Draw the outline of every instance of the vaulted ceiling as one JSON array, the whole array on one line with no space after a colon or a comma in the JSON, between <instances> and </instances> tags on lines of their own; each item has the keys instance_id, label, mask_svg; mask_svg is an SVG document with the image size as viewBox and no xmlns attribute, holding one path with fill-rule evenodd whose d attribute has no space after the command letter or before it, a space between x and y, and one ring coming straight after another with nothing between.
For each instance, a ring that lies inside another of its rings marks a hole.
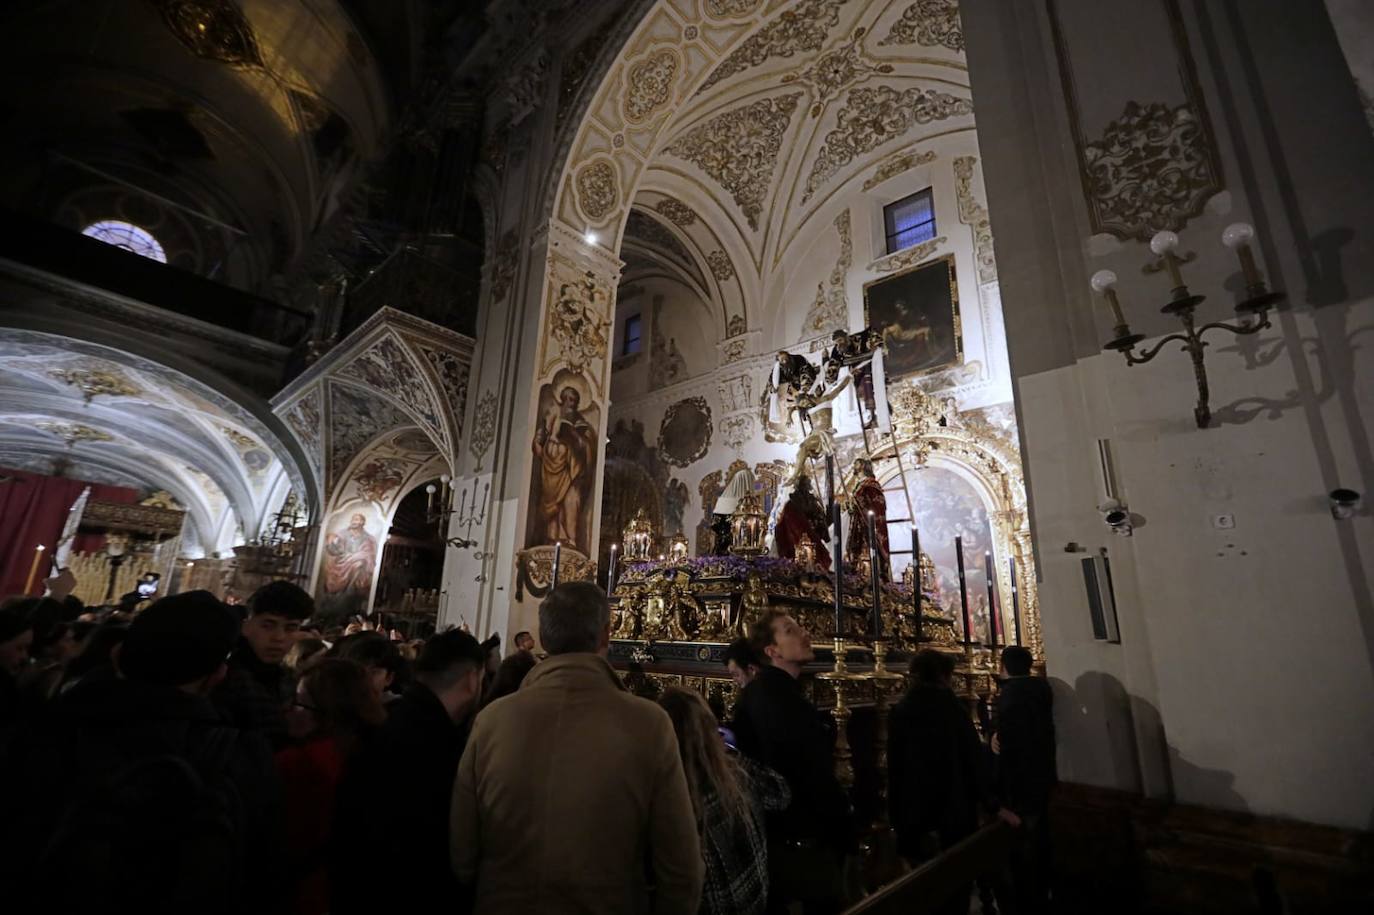
<instances>
[{"instance_id":1,"label":"vaulted ceiling","mask_svg":"<svg viewBox=\"0 0 1374 915\"><path fill-rule=\"evenodd\" d=\"M60 337L14 330L0 331L0 464L45 473L59 471L70 477L169 492L189 513L193 536L207 552L230 547L236 537L253 538L290 488L305 492L298 470L281 459L286 450L265 426L236 404L176 371L115 350Z\"/></svg>"}]
</instances>

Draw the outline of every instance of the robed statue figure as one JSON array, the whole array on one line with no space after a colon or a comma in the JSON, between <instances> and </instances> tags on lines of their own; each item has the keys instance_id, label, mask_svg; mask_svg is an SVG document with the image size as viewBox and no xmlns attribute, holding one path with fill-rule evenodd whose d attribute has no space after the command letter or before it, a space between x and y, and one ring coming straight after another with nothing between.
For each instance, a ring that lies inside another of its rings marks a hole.
<instances>
[{"instance_id":1,"label":"robed statue figure","mask_svg":"<svg viewBox=\"0 0 1374 915\"><path fill-rule=\"evenodd\" d=\"M866 558L869 550L868 525L868 514L872 511L873 517L880 581L890 581L890 548L886 514L887 510L885 493L880 483L876 480L871 460L862 457L855 460L854 465L856 484L850 504L849 519L849 536L846 545L846 560L855 566L860 558Z\"/></svg>"}]
</instances>

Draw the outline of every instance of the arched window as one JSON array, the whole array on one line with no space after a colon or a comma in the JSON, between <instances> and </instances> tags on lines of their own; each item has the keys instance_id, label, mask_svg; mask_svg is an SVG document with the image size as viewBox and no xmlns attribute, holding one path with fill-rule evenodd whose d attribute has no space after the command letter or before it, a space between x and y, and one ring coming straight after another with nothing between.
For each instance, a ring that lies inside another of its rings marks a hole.
<instances>
[{"instance_id":1,"label":"arched window","mask_svg":"<svg viewBox=\"0 0 1374 915\"><path fill-rule=\"evenodd\" d=\"M154 236L146 230L131 223L115 220L101 220L85 227L82 234L156 261L166 263L166 255L162 246Z\"/></svg>"}]
</instances>

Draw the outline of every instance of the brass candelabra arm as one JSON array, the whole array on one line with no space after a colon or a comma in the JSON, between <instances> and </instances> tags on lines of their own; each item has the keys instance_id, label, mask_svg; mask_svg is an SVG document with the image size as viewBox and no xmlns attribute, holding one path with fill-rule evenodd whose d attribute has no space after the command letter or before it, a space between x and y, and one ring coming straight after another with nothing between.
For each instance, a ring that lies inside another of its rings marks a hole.
<instances>
[{"instance_id":1,"label":"brass candelabra arm","mask_svg":"<svg viewBox=\"0 0 1374 915\"><path fill-rule=\"evenodd\" d=\"M1176 334L1165 336L1153 346L1137 354L1134 349L1134 343L1131 347L1121 350L1128 365L1135 365L1147 363L1154 359L1165 346L1173 342L1182 343L1184 351L1188 351L1200 342L1196 336L1188 334Z\"/></svg>"}]
</instances>

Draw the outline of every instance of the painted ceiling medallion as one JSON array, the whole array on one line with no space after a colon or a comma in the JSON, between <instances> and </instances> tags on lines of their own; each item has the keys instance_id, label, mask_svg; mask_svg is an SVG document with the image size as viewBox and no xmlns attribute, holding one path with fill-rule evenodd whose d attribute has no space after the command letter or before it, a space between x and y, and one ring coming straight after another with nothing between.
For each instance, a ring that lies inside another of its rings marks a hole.
<instances>
[{"instance_id":1,"label":"painted ceiling medallion","mask_svg":"<svg viewBox=\"0 0 1374 915\"><path fill-rule=\"evenodd\" d=\"M103 431L78 423L43 420L34 423L35 428L60 438L69 446L77 442L106 442L113 441L113 436Z\"/></svg>"},{"instance_id":2,"label":"painted ceiling medallion","mask_svg":"<svg viewBox=\"0 0 1374 915\"><path fill-rule=\"evenodd\" d=\"M577 173L575 181L580 208L585 215L596 222L606 218L617 206L619 195L618 181L614 167L608 160L600 159L584 165Z\"/></svg>"},{"instance_id":3,"label":"painted ceiling medallion","mask_svg":"<svg viewBox=\"0 0 1374 915\"><path fill-rule=\"evenodd\" d=\"M762 4L763 0L705 0L704 7L709 18L718 19L739 18L750 14Z\"/></svg>"},{"instance_id":4,"label":"painted ceiling medallion","mask_svg":"<svg viewBox=\"0 0 1374 915\"><path fill-rule=\"evenodd\" d=\"M891 74L895 69L893 65L872 63L863 56L858 44L867 31L859 27L845 44L820 56L814 63L799 72L786 75L782 80L783 84L799 82L813 89L814 100L809 112L811 117L818 117L828 102L849 86L865 81L877 74Z\"/></svg>"},{"instance_id":5,"label":"painted ceiling medallion","mask_svg":"<svg viewBox=\"0 0 1374 915\"><path fill-rule=\"evenodd\" d=\"M887 35L879 42L879 46L908 45L919 45L927 47L944 47L960 53L964 52L964 40L958 10L957 0L917 0L904 10L899 20L894 23Z\"/></svg>"},{"instance_id":6,"label":"painted ceiling medallion","mask_svg":"<svg viewBox=\"0 0 1374 915\"><path fill-rule=\"evenodd\" d=\"M708 253L707 262L713 276L720 282L725 282L735 277L735 271L732 263L727 253L723 250L718 249Z\"/></svg>"},{"instance_id":7,"label":"painted ceiling medallion","mask_svg":"<svg viewBox=\"0 0 1374 915\"><path fill-rule=\"evenodd\" d=\"M51 369L48 375L80 390L86 402L90 403L95 396L137 396L144 392L117 372L98 369Z\"/></svg>"},{"instance_id":8,"label":"painted ceiling medallion","mask_svg":"<svg viewBox=\"0 0 1374 915\"><path fill-rule=\"evenodd\" d=\"M264 63L250 23L233 0L152 0L175 37L196 56L235 66L261 67Z\"/></svg>"},{"instance_id":9,"label":"painted ceiling medallion","mask_svg":"<svg viewBox=\"0 0 1374 915\"><path fill-rule=\"evenodd\" d=\"M823 147L813 164L802 201L807 202L817 190L847 165L883 144L899 138L915 126L949 118L973 114L973 106L969 99L932 89L912 88L900 91L887 85L856 88L850 92L843 107L838 113L836 127L827 133Z\"/></svg>"},{"instance_id":10,"label":"painted ceiling medallion","mask_svg":"<svg viewBox=\"0 0 1374 915\"><path fill-rule=\"evenodd\" d=\"M712 72L699 91L703 92L725 79L761 64L773 57L790 58L803 51L818 51L823 47L829 32L838 22L840 8L849 0L804 0L795 7L783 13L762 30L747 39Z\"/></svg>"},{"instance_id":11,"label":"painted ceiling medallion","mask_svg":"<svg viewBox=\"0 0 1374 915\"><path fill-rule=\"evenodd\" d=\"M802 93L766 98L724 113L690 130L665 149L666 153L693 163L729 192L753 229L758 231L759 219L785 133Z\"/></svg>"},{"instance_id":12,"label":"painted ceiling medallion","mask_svg":"<svg viewBox=\"0 0 1374 915\"><path fill-rule=\"evenodd\" d=\"M1187 104L1171 107L1162 103L1140 104L1131 100L1120 118L1108 124L1101 137L1082 145L1084 182L1095 223L1101 230L1123 238L1147 239L1162 229L1177 231L1202 209L1207 199L1222 185L1196 112Z\"/></svg>"},{"instance_id":13,"label":"painted ceiling medallion","mask_svg":"<svg viewBox=\"0 0 1374 915\"><path fill-rule=\"evenodd\" d=\"M655 210L667 217L679 227L689 227L697 222L697 215L690 207L673 197L666 197L655 204Z\"/></svg>"},{"instance_id":14,"label":"painted ceiling medallion","mask_svg":"<svg viewBox=\"0 0 1374 915\"><path fill-rule=\"evenodd\" d=\"M630 66L627 75L628 90L623 103L623 112L627 120L633 124L642 124L658 112L671 100L673 83L678 71L679 62L676 54L668 49L660 49Z\"/></svg>"}]
</instances>

